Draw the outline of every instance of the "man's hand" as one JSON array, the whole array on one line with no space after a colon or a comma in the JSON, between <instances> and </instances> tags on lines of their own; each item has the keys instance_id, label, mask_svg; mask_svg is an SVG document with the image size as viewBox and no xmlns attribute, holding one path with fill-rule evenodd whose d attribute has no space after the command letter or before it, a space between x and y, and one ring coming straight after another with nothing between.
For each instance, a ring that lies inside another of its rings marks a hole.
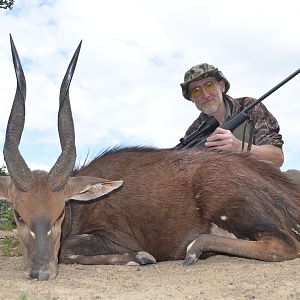
<instances>
[{"instance_id":1,"label":"man's hand","mask_svg":"<svg viewBox=\"0 0 300 300\"><path fill-rule=\"evenodd\" d=\"M212 134L212 135L207 138L207 142L205 144L206 147L214 147L217 149L223 149L235 151L241 151L242 145L242 141L238 140L232 133L230 130L226 130L222 128L218 127Z\"/></svg>"},{"instance_id":2,"label":"man's hand","mask_svg":"<svg viewBox=\"0 0 300 300\"><path fill-rule=\"evenodd\" d=\"M219 127L212 134L212 135L207 138L207 142L205 144L206 147L214 147L217 149L225 149L237 152L242 150L242 141L238 140L232 133L232 132ZM284 160L284 156L281 148L273 145L268 144L262 145L256 145L252 144L250 152L253 155L258 159L269 161L274 165L279 168L282 166ZM244 149L248 149L248 143L244 143Z\"/></svg>"}]
</instances>

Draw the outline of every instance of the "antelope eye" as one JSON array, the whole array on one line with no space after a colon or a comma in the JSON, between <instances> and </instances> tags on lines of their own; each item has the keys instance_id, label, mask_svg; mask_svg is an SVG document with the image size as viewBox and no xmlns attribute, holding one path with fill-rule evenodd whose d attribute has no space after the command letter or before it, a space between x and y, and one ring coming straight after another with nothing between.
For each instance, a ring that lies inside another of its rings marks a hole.
<instances>
[{"instance_id":1,"label":"antelope eye","mask_svg":"<svg viewBox=\"0 0 300 300\"><path fill-rule=\"evenodd\" d=\"M23 222L23 220L19 213L15 210L14 213L15 213L15 217L19 222Z\"/></svg>"}]
</instances>

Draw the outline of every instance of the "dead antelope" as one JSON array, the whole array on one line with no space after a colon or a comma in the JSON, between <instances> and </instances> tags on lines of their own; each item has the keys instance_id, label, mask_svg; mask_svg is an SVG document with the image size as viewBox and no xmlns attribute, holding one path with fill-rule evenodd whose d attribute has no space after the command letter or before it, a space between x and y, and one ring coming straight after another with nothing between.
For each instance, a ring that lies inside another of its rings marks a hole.
<instances>
[{"instance_id":1,"label":"dead antelope","mask_svg":"<svg viewBox=\"0 0 300 300\"><path fill-rule=\"evenodd\" d=\"M140 148L136 147L110 150L97 157L87 165L73 171L76 156L74 131L68 91L80 49L79 44L61 85L58 124L62 153L49 173L30 170L19 152L18 147L24 125L25 111L25 80L20 62L12 40L12 50L18 85L8 124L4 152L10 177L2 177L0 181L0 193L13 203L20 241L23 248L26 277L44 280L54 278L58 271L58 260L63 263L132 265L153 263L160 261L185 259L184 264L191 265L205 252L214 252L268 261L279 261L296 258L300 251L300 188L283 173L266 163L258 161L244 154L192 149L181 150Z\"/></svg>"}]
</instances>

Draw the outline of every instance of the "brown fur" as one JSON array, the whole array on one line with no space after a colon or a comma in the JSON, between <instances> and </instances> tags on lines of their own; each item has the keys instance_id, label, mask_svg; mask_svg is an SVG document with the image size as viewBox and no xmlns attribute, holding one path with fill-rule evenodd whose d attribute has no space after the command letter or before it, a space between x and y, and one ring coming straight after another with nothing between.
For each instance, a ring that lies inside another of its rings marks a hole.
<instances>
[{"instance_id":1,"label":"brown fur","mask_svg":"<svg viewBox=\"0 0 300 300\"><path fill-rule=\"evenodd\" d=\"M157 261L183 259L186 254L186 246L202 234L209 234L212 224L234 234L238 239L256 241L269 237L273 237L281 241L291 255L279 259L289 259L297 256L300 248L300 236L295 233L300 223L300 190L286 175L270 165L242 154L194 149L184 150L161 150L138 148L126 148L107 152L75 172L75 176L85 176L104 177L113 180L123 179L124 183L120 191L114 192L96 201L84 203L72 202L70 206L71 219L65 219L62 229L64 238L61 243L61 262L74 262L68 258L73 254L89 256L137 251L146 251L153 255ZM83 244L82 234L87 234L94 240ZM226 216L226 221L221 220L221 216ZM226 248L222 252L227 253Z\"/></svg>"}]
</instances>

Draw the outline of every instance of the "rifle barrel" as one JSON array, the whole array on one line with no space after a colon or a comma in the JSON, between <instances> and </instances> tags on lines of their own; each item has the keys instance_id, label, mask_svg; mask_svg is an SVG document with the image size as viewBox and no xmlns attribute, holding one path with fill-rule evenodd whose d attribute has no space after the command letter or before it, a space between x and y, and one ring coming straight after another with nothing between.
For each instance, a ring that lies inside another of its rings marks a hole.
<instances>
[{"instance_id":1,"label":"rifle barrel","mask_svg":"<svg viewBox=\"0 0 300 300\"><path fill-rule=\"evenodd\" d=\"M266 98L278 89L289 81L293 78L300 73L300 68L286 78L281 82L274 87L259 98L248 106L244 108L243 112L247 112L260 102Z\"/></svg>"}]
</instances>

